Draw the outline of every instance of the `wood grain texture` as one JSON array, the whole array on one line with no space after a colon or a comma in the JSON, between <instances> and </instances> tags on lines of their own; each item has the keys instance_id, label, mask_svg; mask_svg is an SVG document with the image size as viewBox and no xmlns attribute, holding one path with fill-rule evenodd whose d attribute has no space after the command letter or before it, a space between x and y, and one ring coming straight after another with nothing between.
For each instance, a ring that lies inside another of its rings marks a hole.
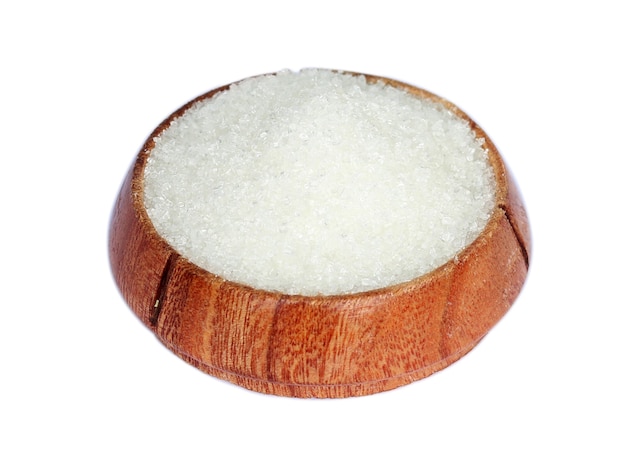
<instances>
[{"instance_id":1,"label":"wood grain texture","mask_svg":"<svg viewBox=\"0 0 626 456\"><path fill-rule=\"evenodd\" d=\"M480 127L454 105L428 92L390 79L367 75L369 81L379 80L440 103L469 122L476 135L484 139L497 180L496 207L483 233L453 260L430 273L406 283L364 293L321 297L296 296L258 290L225 280L193 264L173 250L156 232L143 206L143 171L155 137L194 102L212 96L228 87L218 88L185 105L162 123L148 139L122 186L111 221L109 246L112 271L122 294L138 317L170 349L184 360L211 375L259 392L296 397L343 397L365 395L391 389L425 377L451 364L472 349L507 311L520 291L527 273L531 241L528 219L518 190L495 147Z\"/></svg>"}]
</instances>

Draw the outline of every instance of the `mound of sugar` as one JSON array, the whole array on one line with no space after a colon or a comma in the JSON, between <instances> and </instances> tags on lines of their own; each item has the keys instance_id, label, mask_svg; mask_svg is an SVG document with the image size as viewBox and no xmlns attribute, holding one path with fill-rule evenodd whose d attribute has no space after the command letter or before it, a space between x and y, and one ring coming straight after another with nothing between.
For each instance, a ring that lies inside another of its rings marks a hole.
<instances>
[{"instance_id":1,"label":"mound of sugar","mask_svg":"<svg viewBox=\"0 0 626 456\"><path fill-rule=\"evenodd\" d=\"M291 294L314 295L344 294L370 290L408 281L445 264L479 235L493 211L495 182L485 149L465 122L441 106L382 83L368 84L364 77L323 70L304 70L248 79L207 100L197 102L157 137L145 169L145 207L156 229L180 254L199 266L226 279L257 288Z\"/></svg>"}]
</instances>

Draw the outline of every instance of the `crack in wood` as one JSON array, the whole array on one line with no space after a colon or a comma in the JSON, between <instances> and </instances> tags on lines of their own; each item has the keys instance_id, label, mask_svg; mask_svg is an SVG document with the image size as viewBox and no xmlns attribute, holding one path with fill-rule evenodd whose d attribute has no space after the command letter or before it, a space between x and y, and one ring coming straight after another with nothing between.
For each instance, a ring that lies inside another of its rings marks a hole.
<instances>
[{"instance_id":1,"label":"crack in wood","mask_svg":"<svg viewBox=\"0 0 626 456\"><path fill-rule=\"evenodd\" d=\"M525 264L527 271L529 268L529 254L525 246L525 243L521 234L518 230L517 226L513 223L511 218L509 214L508 208L504 205L499 205L499 207L503 212L508 222L511 227L521 251Z\"/></svg>"},{"instance_id":2,"label":"crack in wood","mask_svg":"<svg viewBox=\"0 0 626 456\"><path fill-rule=\"evenodd\" d=\"M152 326L156 326L158 321L159 316L163 307L170 278L173 267L179 255L172 253L168 258L165 264L155 296L154 304L151 309L149 321Z\"/></svg>"}]
</instances>

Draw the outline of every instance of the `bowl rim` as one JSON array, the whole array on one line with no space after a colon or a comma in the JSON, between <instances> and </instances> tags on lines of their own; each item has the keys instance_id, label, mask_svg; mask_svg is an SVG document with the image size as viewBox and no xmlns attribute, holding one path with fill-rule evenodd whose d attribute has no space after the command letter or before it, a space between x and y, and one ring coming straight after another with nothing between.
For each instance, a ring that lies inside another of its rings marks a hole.
<instances>
[{"instance_id":1,"label":"bowl rim","mask_svg":"<svg viewBox=\"0 0 626 456\"><path fill-rule=\"evenodd\" d=\"M190 100L165 118L150 134L142 146L133 166L132 181L133 206L149 231L167 249L178 255L196 269L198 273L207 273L237 286L270 296L291 296L317 302L321 297L331 305L335 305L337 301L343 301L350 296L358 298L368 296L377 296L393 293L408 286L417 286L439 274L441 270L463 261L484 235L496 229L498 216L498 208L502 209L506 204L509 186L505 164L495 145L482 128L462 110L450 101L427 90L387 77L349 71L330 69L323 70L364 77L369 84L379 82L399 89L419 98L425 98L440 105L468 123L469 127L478 139L483 141L482 147L488 153L488 162L493 171L495 183L493 208L486 224L478 236L461 250L451 259L439 266L425 273L405 281L369 290L347 293L308 295L287 293L278 291L255 288L247 284L224 278L198 265L184 256L173 247L159 234L145 208L144 201L144 173L150 153L156 144L155 138L162 134L174 121L195 105L228 90L232 86L249 79L274 75L278 73L265 73L245 78L213 89Z\"/></svg>"}]
</instances>

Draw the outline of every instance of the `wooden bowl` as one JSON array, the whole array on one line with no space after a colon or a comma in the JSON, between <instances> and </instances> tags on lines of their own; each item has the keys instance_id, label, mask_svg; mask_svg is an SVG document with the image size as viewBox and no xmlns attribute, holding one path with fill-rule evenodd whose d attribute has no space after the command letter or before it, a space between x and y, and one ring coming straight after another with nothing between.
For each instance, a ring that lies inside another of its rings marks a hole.
<instances>
[{"instance_id":1,"label":"wooden bowl","mask_svg":"<svg viewBox=\"0 0 626 456\"><path fill-rule=\"evenodd\" d=\"M110 258L113 274L122 294L138 317L171 350L184 360L211 375L259 392L296 397L342 397L366 395L395 388L420 379L448 366L471 350L510 307L521 289L527 273L530 247L530 234L527 216L517 189L496 148L481 128L453 104L428 92L391 79L367 75L368 82L380 81L441 104L469 123L476 136L484 139L496 180L496 203L494 211L481 235L454 259L427 274L405 283L362 293L318 297L290 295L256 289L226 280L193 264L178 253L157 233L143 205L144 168L157 136L195 102L211 97L229 86L220 87L189 102L166 119L149 137L124 181L115 206L110 229Z\"/></svg>"}]
</instances>

